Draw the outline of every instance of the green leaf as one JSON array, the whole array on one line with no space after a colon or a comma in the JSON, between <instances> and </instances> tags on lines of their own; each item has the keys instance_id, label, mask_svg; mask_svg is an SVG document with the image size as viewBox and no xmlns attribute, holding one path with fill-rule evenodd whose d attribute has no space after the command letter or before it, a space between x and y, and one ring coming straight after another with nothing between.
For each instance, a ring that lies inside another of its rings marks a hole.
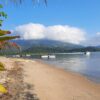
<instances>
[{"instance_id":1,"label":"green leaf","mask_svg":"<svg viewBox=\"0 0 100 100\"><path fill-rule=\"evenodd\" d=\"M0 36L7 35L5 34L10 34L12 32L5 30L0 30Z\"/></svg>"},{"instance_id":2,"label":"green leaf","mask_svg":"<svg viewBox=\"0 0 100 100\"><path fill-rule=\"evenodd\" d=\"M4 5L0 4L0 8L3 8L3 6Z\"/></svg>"},{"instance_id":3,"label":"green leaf","mask_svg":"<svg viewBox=\"0 0 100 100\"><path fill-rule=\"evenodd\" d=\"M0 26L2 26L3 20L0 20Z\"/></svg>"},{"instance_id":4,"label":"green leaf","mask_svg":"<svg viewBox=\"0 0 100 100\"><path fill-rule=\"evenodd\" d=\"M20 38L19 36L3 36L5 37L0 37L0 42L13 39Z\"/></svg>"},{"instance_id":5,"label":"green leaf","mask_svg":"<svg viewBox=\"0 0 100 100\"><path fill-rule=\"evenodd\" d=\"M0 11L0 17L2 17L7 18L7 14L6 13L2 11L1 13Z\"/></svg>"}]
</instances>

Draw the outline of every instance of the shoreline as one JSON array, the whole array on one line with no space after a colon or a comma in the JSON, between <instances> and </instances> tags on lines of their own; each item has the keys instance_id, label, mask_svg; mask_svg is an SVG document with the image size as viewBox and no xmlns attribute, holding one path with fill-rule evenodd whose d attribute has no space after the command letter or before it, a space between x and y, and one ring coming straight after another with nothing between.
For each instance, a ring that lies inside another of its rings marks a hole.
<instances>
[{"instance_id":1,"label":"shoreline","mask_svg":"<svg viewBox=\"0 0 100 100\"><path fill-rule=\"evenodd\" d=\"M72 73L80 76L83 77L90 82L94 84L100 85L100 82L94 81L96 80L91 79L86 75L76 72L70 70L66 70L57 65L49 64L41 60L37 59L24 58L14 58L17 59L21 59L25 60L36 61L42 63L51 67L54 68L62 70L68 73ZM58 67L57 68L57 66L58 66Z\"/></svg>"},{"instance_id":2,"label":"shoreline","mask_svg":"<svg viewBox=\"0 0 100 100\"><path fill-rule=\"evenodd\" d=\"M35 60L31 60L18 58L2 58L3 62L8 60L8 62L9 64L13 62L17 62L19 67L20 66L23 69L24 73L23 75L24 77L23 81L26 83L34 86L34 89L30 91L34 94L35 93L39 99L40 100L100 100L100 84L95 84L97 83L92 82L82 75L72 72L68 71L64 71L66 70L60 68L54 67L43 62ZM36 99L31 99L34 100Z\"/></svg>"},{"instance_id":3,"label":"shoreline","mask_svg":"<svg viewBox=\"0 0 100 100\"><path fill-rule=\"evenodd\" d=\"M57 65L49 64L41 60L37 60L36 58L37 63L39 61L40 62L47 65L51 66L51 67L59 69L64 71L68 73L72 73L76 75L78 75L85 78L86 79L90 82L94 84L100 85L100 82L94 81L96 80L91 79L86 75L76 72L69 70L64 69ZM57 66L58 66L58 67L57 68Z\"/></svg>"},{"instance_id":4,"label":"shoreline","mask_svg":"<svg viewBox=\"0 0 100 100\"><path fill-rule=\"evenodd\" d=\"M100 82L97 82L90 79L85 75L80 73L69 70L66 70L57 65L54 65L46 63L45 62L41 60L36 60L38 59L35 60L34 58L34 61L39 62L46 65L55 69L58 69L70 74L74 74L74 75L82 77L91 83L98 85L100 85ZM27 60L29 60L28 58ZM57 68L57 66L58 66L58 67Z\"/></svg>"}]
</instances>

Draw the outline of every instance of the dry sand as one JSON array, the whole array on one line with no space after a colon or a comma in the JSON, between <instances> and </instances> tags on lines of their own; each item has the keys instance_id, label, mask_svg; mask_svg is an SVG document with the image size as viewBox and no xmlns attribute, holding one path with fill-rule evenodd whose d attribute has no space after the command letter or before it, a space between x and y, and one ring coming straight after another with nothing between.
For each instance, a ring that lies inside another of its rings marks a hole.
<instances>
[{"instance_id":1,"label":"dry sand","mask_svg":"<svg viewBox=\"0 0 100 100\"><path fill-rule=\"evenodd\" d=\"M19 66L20 64L24 71L24 82L33 86L34 84L34 91L33 89L29 90L33 93L36 93L39 99L40 100L100 100L100 85L98 84L96 84L90 81L84 77L75 73L68 72L58 68L53 67L55 66L48 65L40 61L25 60L21 59L9 59L5 61L10 61L11 64L11 61L15 61L19 62ZM4 58L2 59L6 59L8 58ZM9 62L8 63L9 65Z\"/></svg>"}]
</instances>

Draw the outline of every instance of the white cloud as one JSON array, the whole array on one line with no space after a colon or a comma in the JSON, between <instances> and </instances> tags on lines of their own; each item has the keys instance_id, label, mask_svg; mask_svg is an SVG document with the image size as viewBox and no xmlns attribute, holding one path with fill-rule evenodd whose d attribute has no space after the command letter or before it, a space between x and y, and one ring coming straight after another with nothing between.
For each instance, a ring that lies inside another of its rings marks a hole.
<instances>
[{"instance_id":1,"label":"white cloud","mask_svg":"<svg viewBox=\"0 0 100 100\"><path fill-rule=\"evenodd\" d=\"M85 31L83 31L83 30L76 27L72 27L67 25L58 25L50 26L46 26L42 24L38 24L30 23L28 24L21 25L17 27L16 27L14 31L13 32L13 33L18 34L20 34L23 39L47 39L60 41L64 42L68 42L78 44L85 40Z\"/></svg>"},{"instance_id":2,"label":"white cloud","mask_svg":"<svg viewBox=\"0 0 100 100\"><path fill-rule=\"evenodd\" d=\"M85 35L84 37L85 33L84 31L80 29L75 27L71 27L67 25L64 26L60 25L54 25L56 26L51 26L47 27L46 32L47 33L46 36L48 39L56 40L65 42L69 42L73 43L78 44L82 41L85 40Z\"/></svg>"},{"instance_id":3,"label":"white cloud","mask_svg":"<svg viewBox=\"0 0 100 100\"><path fill-rule=\"evenodd\" d=\"M16 33L20 35L22 35L20 36L24 39L39 39L44 38L43 31L44 33L45 27L43 25L39 24L34 24L30 23L30 24L21 25L17 27L16 28L14 32L15 33Z\"/></svg>"},{"instance_id":4,"label":"white cloud","mask_svg":"<svg viewBox=\"0 0 100 100\"><path fill-rule=\"evenodd\" d=\"M90 37L86 40L84 44L87 45L92 46L96 46L100 45L100 32L96 32L98 33L94 34L94 36Z\"/></svg>"},{"instance_id":5,"label":"white cloud","mask_svg":"<svg viewBox=\"0 0 100 100\"><path fill-rule=\"evenodd\" d=\"M98 35L100 35L100 32L95 33Z\"/></svg>"}]
</instances>

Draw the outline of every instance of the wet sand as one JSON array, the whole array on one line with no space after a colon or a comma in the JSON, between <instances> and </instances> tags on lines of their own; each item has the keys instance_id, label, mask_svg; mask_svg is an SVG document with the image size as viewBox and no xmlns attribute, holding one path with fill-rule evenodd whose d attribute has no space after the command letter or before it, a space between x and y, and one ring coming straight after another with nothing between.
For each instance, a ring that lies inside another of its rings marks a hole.
<instances>
[{"instance_id":1,"label":"wet sand","mask_svg":"<svg viewBox=\"0 0 100 100\"><path fill-rule=\"evenodd\" d=\"M31 93L36 94L36 95L39 99L40 100L100 100L100 84L97 84L90 81L86 78L82 76L75 73L64 71L64 70L59 68L55 68L55 67L44 63L40 61L27 60L21 59L12 59L4 58L3 60L7 61L8 65L10 60L10 63L17 61L17 66L20 66L23 70L23 79L24 83L30 84L30 85L34 87L34 89L30 89ZM29 99L32 100L34 99Z\"/></svg>"}]
</instances>

